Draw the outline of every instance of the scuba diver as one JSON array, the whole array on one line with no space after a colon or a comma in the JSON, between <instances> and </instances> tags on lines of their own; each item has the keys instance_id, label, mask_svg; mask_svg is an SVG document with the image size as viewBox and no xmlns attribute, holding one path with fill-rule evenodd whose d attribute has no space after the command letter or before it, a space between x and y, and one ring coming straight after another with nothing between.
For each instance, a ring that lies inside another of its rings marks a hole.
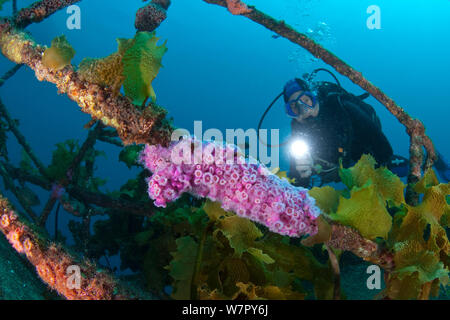
<instances>
[{"instance_id":1,"label":"scuba diver","mask_svg":"<svg viewBox=\"0 0 450 320\"><path fill-rule=\"evenodd\" d=\"M382 131L381 123L373 107L363 101L369 96L368 92L357 97L343 89L335 75L329 70L321 68L315 70L309 75L304 76L305 80L297 78L287 82L283 90L265 111L258 125L258 132L266 114L277 100L283 95L287 115L292 118L291 127L291 136L287 142L290 148L290 165L289 178L295 178L295 185L309 187L340 181L339 174L340 161L344 167L349 167L355 164L363 154L371 154L380 166L385 166L400 177L408 175L408 159L393 154L392 148L388 140ZM450 179L450 166L440 155L434 166L447 183ZM324 71L332 75L336 83L323 81L317 82L311 81L319 71Z\"/></svg>"}]
</instances>

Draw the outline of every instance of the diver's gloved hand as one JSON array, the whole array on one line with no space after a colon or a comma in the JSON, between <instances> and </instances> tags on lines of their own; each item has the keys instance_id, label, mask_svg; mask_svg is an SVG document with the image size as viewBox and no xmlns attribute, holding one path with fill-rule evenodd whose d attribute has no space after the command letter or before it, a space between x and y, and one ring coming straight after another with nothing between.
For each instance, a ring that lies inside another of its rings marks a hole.
<instances>
[{"instance_id":1,"label":"diver's gloved hand","mask_svg":"<svg viewBox=\"0 0 450 320\"><path fill-rule=\"evenodd\" d=\"M400 177L404 177L408 175L409 169L409 160L403 157L394 154L390 160L387 166L389 170L396 174L396 175ZM450 163L445 160L442 155L438 153L438 158L434 166L438 172L442 180L446 183L450 182Z\"/></svg>"},{"instance_id":2,"label":"diver's gloved hand","mask_svg":"<svg viewBox=\"0 0 450 320\"><path fill-rule=\"evenodd\" d=\"M401 156L395 155L393 155L387 165L388 169L398 176L400 177L404 177L408 175L409 169L409 161L408 159Z\"/></svg>"},{"instance_id":3,"label":"diver's gloved hand","mask_svg":"<svg viewBox=\"0 0 450 320\"><path fill-rule=\"evenodd\" d=\"M295 158L295 168L301 178L308 178L313 174L313 170L314 162L310 154L307 155Z\"/></svg>"}]
</instances>

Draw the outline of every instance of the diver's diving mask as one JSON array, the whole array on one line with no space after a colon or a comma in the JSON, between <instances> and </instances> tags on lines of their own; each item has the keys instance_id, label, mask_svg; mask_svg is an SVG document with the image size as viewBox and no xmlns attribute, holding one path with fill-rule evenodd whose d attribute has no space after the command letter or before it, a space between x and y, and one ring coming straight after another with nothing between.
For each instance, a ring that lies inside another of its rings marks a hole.
<instances>
[{"instance_id":1,"label":"diver's diving mask","mask_svg":"<svg viewBox=\"0 0 450 320\"><path fill-rule=\"evenodd\" d=\"M315 95L311 92L307 91L303 91L296 99L289 101L285 104L285 108L287 115L293 118L297 118L300 114L303 109L305 108L309 109L313 109L315 107L317 100L316 95Z\"/></svg>"}]
</instances>

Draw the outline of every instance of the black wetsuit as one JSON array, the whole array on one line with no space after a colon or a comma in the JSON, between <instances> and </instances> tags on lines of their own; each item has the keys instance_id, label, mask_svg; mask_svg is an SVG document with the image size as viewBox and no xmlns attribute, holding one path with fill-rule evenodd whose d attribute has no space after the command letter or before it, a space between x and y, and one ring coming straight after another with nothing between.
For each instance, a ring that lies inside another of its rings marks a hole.
<instances>
[{"instance_id":1,"label":"black wetsuit","mask_svg":"<svg viewBox=\"0 0 450 320\"><path fill-rule=\"evenodd\" d=\"M319 175L323 183L334 181L339 181L338 169L325 172L329 167L318 159L322 159L338 168L340 157L345 168L357 162L363 154L371 154L380 165L387 165L394 153L391 146L381 129L381 124L373 108L357 97L348 93L336 84L328 82L319 82L316 89L320 106L318 116L305 119L301 124L293 118L291 125L292 139L301 138L308 143L312 156L315 160L315 164L320 164L325 170ZM290 164L290 178L296 178L296 185L306 186L310 185L310 178L301 178L295 168L295 161L291 157Z\"/></svg>"}]
</instances>

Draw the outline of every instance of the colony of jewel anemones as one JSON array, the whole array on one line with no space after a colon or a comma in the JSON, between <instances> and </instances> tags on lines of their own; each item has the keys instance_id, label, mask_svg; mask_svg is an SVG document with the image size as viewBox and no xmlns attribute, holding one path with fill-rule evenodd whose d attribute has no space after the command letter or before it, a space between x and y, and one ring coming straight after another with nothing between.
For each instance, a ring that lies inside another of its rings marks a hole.
<instances>
[{"instance_id":1,"label":"colony of jewel anemones","mask_svg":"<svg viewBox=\"0 0 450 320\"><path fill-rule=\"evenodd\" d=\"M274 175L263 165L245 159L239 149L231 145L223 145L213 142L202 142L189 137L178 142L172 143L169 148L147 145L141 155L141 161L153 174L148 180L148 194L154 200L156 206L165 207L167 202L173 201L179 198L181 194L187 192L196 196L220 202L223 209L233 211L238 215L260 223L268 227L272 231L283 235L294 236L317 233L316 219L321 211L316 207L314 199L309 196L306 189L292 186L289 182Z\"/></svg>"}]
</instances>

